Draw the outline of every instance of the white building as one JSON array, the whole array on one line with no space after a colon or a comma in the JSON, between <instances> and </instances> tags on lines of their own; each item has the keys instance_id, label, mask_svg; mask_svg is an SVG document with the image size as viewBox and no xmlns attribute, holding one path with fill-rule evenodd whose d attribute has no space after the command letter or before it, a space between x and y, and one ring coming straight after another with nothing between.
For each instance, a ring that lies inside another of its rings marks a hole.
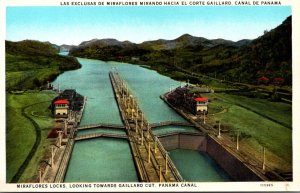
<instances>
[{"instance_id":1,"label":"white building","mask_svg":"<svg viewBox=\"0 0 300 193\"><path fill-rule=\"evenodd\" d=\"M56 118L67 118L69 113L69 101L67 100L58 100L54 102L54 114Z\"/></svg>"},{"instance_id":2,"label":"white building","mask_svg":"<svg viewBox=\"0 0 300 193\"><path fill-rule=\"evenodd\" d=\"M196 114L203 114L205 112L206 115L208 112L208 98L198 97L199 98L195 98L194 100L196 104L195 103L195 108Z\"/></svg>"}]
</instances>

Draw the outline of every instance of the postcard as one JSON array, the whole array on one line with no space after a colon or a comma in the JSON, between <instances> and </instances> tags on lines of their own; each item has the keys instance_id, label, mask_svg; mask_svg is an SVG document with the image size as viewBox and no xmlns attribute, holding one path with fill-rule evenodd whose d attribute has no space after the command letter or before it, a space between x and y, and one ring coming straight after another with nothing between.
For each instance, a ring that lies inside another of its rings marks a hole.
<instances>
[{"instance_id":1,"label":"postcard","mask_svg":"<svg viewBox=\"0 0 300 193\"><path fill-rule=\"evenodd\" d=\"M0 192L39 192L43 191L90 192L201 191L299 191L300 158L298 137L300 132L297 108L299 104L299 59L297 55L299 48L299 6L296 1L280 0L231 0L227 1L191 0L128 0L117 1L103 0L89 1L59 0L39 1L3 0L1 4L1 97L1 132L0 149L1 155Z\"/></svg>"}]
</instances>

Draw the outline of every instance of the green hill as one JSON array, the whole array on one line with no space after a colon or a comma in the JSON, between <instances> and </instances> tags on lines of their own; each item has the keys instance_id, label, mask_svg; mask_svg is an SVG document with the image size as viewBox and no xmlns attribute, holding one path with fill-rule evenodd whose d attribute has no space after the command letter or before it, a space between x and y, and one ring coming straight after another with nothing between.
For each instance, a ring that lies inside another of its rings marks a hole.
<instances>
[{"instance_id":1,"label":"green hill","mask_svg":"<svg viewBox=\"0 0 300 193\"><path fill-rule=\"evenodd\" d=\"M192 36L187 33L173 40L165 40L161 39L153 41L147 41L140 44L135 44L127 41L123 42L113 39L93 40L84 42L70 51L70 55L98 59L106 61L111 60L147 65L163 74L170 76L177 79L188 79L185 75L180 74L179 69L183 69L187 71L206 75L235 82L252 83L257 83L257 79L262 76L267 76L271 82L276 78L280 78L284 80L284 85L291 85L292 81L291 22L291 15L280 25L276 28L253 40L242 40L235 42L229 40L219 39L210 40L205 38ZM197 82L196 78L193 82Z\"/></svg>"},{"instance_id":2,"label":"green hill","mask_svg":"<svg viewBox=\"0 0 300 193\"><path fill-rule=\"evenodd\" d=\"M292 35L291 37L292 26L291 21L292 19L290 15L280 26L268 32L267 32L262 36L256 39L248 46L240 50L236 55L232 57L232 60L237 59L233 66L236 68L240 67L236 74L246 71L249 75L249 81L257 77L266 76L272 79L277 77L281 77L285 79L286 84L292 85Z\"/></svg>"},{"instance_id":3,"label":"green hill","mask_svg":"<svg viewBox=\"0 0 300 193\"><path fill-rule=\"evenodd\" d=\"M58 51L57 47L53 46L52 44L29 40L17 42L5 41L6 55L6 90L15 90L34 89L39 87L44 84L48 81L52 81L61 73L67 70L77 69L81 67L79 63L75 58L71 57L67 57L58 55Z\"/></svg>"}]
</instances>

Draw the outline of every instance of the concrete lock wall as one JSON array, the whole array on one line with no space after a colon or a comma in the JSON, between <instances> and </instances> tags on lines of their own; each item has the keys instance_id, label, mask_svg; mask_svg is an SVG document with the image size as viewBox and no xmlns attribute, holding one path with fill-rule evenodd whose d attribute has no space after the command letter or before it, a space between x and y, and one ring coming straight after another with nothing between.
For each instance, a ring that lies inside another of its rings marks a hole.
<instances>
[{"instance_id":1,"label":"concrete lock wall","mask_svg":"<svg viewBox=\"0 0 300 193\"><path fill-rule=\"evenodd\" d=\"M212 138L209 136L193 135L187 134L183 134L177 133L179 134L172 134L159 137L160 141L166 150L169 151L175 149L188 149L200 151L205 151L211 158L215 160L218 165L235 181L262 181L262 179L253 171L249 168L240 160L232 154L225 148Z\"/></svg>"},{"instance_id":2,"label":"concrete lock wall","mask_svg":"<svg viewBox=\"0 0 300 193\"><path fill-rule=\"evenodd\" d=\"M207 136L207 146L206 150L210 157L214 159L218 164L218 165L226 171L233 180L238 181L261 181L263 180L237 158L213 139L211 137Z\"/></svg>"},{"instance_id":3,"label":"concrete lock wall","mask_svg":"<svg viewBox=\"0 0 300 193\"><path fill-rule=\"evenodd\" d=\"M207 141L206 143L206 138L205 136L197 135L188 135L180 134L179 137L179 148L184 149L188 149L200 151L206 151L206 147Z\"/></svg>"},{"instance_id":4,"label":"concrete lock wall","mask_svg":"<svg viewBox=\"0 0 300 193\"><path fill-rule=\"evenodd\" d=\"M160 141L163 146L167 151L179 148L179 135L177 134L173 135L171 135L160 137L159 138Z\"/></svg>"},{"instance_id":5,"label":"concrete lock wall","mask_svg":"<svg viewBox=\"0 0 300 193\"><path fill-rule=\"evenodd\" d=\"M180 148L181 149L188 149L200 151L205 151L206 149L206 140L205 136L198 135L180 134L173 134L175 135L170 135L159 137L159 139L162 144L167 151Z\"/></svg>"}]
</instances>

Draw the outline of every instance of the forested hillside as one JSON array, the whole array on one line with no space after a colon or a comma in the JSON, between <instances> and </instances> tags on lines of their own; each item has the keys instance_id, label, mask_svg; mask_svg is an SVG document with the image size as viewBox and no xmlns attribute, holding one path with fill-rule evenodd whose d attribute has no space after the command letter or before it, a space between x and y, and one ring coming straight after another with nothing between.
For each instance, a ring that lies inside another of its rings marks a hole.
<instances>
[{"instance_id":1,"label":"forested hillside","mask_svg":"<svg viewBox=\"0 0 300 193\"><path fill-rule=\"evenodd\" d=\"M204 74L213 77L224 80L229 80L234 82L257 83L258 78L265 76L269 79L271 84L276 80L280 79L286 85L291 85L292 81L292 72L291 23L291 15L280 26L268 32L266 30L263 35L253 40L246 39L235 42L229 40L219 39L210 40L205 38L192 36L187 33L173 40L165 40L161 39L153 41L149 41L139 44L135 44L128 41L121 42L114 39L104 39L100 40L96 39L84 42L70 51L70 55L98 59L107 61L112 60L147 65L161 73L171 76L178 79L183 79L186 77L180 77L176 71L183 69L191 72Z\"/></svg>"},{"instance_id":2,"label":"forested hillside","mask_svg":"<svg viewBox=\"0 0 300 193\"><path fill-rule=\"evenodd\" d=\"M6 41L5 48L6 46L6 90L17 90L32 89L37 88L44 84L48 81L54 80L58 75L64 71L69 70L80 68L80 65L77 60L73 57L67 57L58 55L58 49L49 43L37 42L39 41L24 40L26 41L16 42Z\"/></svg>"}]
</instances>

